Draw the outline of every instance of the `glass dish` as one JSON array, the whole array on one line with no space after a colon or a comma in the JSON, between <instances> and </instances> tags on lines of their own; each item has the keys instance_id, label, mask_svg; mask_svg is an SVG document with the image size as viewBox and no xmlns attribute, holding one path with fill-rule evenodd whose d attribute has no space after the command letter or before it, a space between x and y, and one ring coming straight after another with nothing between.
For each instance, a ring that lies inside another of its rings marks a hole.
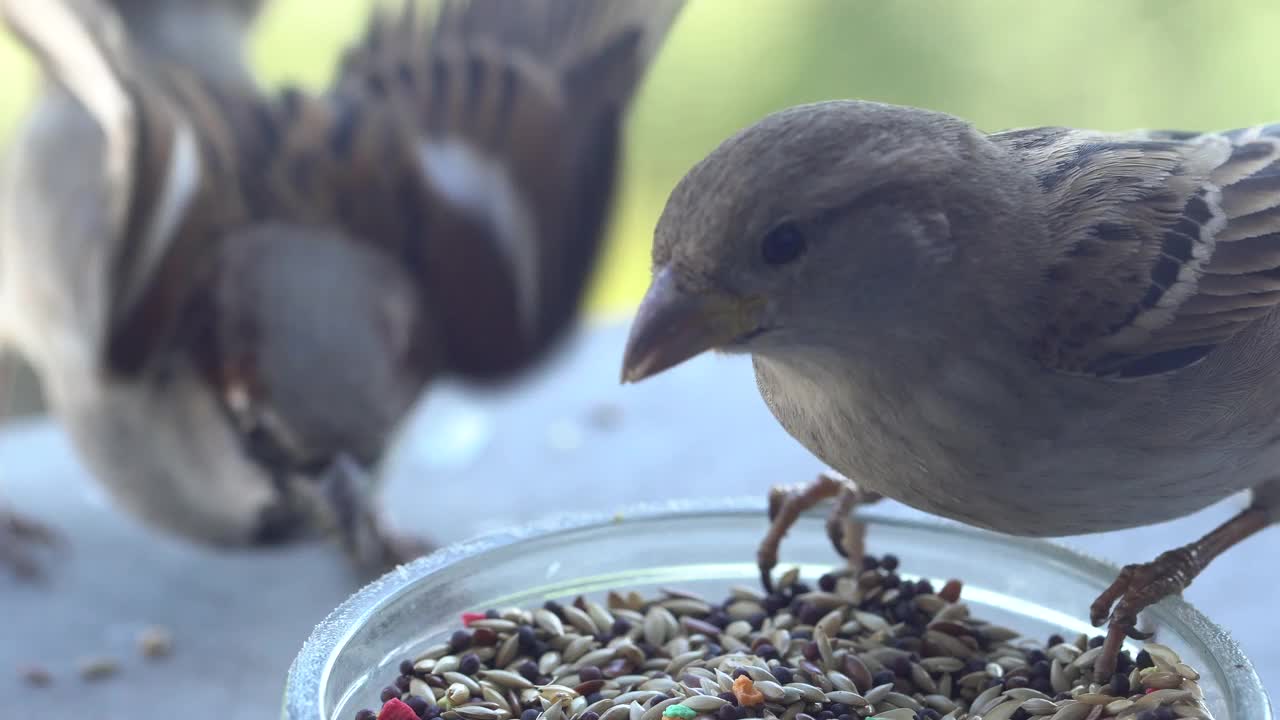
<instances>
[{"instance_id":1,"label":"glass dish","mask_svg":"<svg viewBox=\"0 0 1280 720\"><path fill-rule=\"evenodd\" d=\"M389 573L352 596L317 627L296 658L288 676L282 716L291 720L350 720L359 708L379 708L378 691L396 675L399 662L458 629L461 612L504 606L527 606L615 588L652 590L660 586L685 588L714 596L733 584L758 585L754 551L765 527L764 505L759 499L673 502L632 508L612 516L566 516L456 544ZM1083 618L1090 601L1115 578L1115 567L1046 542L1006 537L948 523L896 519L861 513L868 525L868 551L898 554L906 577L924 576L938 582L954 576L965 581L964 597L976 614L1039 639L1057 631L1094 632ZM1216 720L1274 720L1268 698L1253 667L1226 633L1181 599L1168 599L1145 614L1158 630L1157 638L1202 672L1201 686ZM783 544L781 569L799 564L810 581L840 562L829 546L819 515L804 516Z\"/></svg>"}]
</instances>

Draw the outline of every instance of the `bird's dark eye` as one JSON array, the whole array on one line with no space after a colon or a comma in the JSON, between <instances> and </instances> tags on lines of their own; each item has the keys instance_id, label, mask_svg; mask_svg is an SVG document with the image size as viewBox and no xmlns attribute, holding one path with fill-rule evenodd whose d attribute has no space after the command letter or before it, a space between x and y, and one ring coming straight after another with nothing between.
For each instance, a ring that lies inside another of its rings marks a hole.
<instances>
[{"instance_id":1,"label":"bird's dark eye","mask_svg":"<svg viewBox=\"0 0 1280 720\"><path fill-rule=\"evenodd\" d=\"M804 235L795 224L787 222L774 227L765 237L762 246L762 257L767 264L776 266L787 264L794 261L802 255L806 247L806 241Z\"/></svg>"}]
</instances>

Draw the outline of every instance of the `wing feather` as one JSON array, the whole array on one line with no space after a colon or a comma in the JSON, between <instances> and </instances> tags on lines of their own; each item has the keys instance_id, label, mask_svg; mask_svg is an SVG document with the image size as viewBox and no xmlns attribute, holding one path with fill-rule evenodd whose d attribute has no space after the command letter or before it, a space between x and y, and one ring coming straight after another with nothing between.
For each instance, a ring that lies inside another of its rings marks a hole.
<instances>
[{"instance_id":1,"label":"wing feather","mask_svg":"<svg viewBox=\"0 0 1280 720\"><path fill-rule=\"evenodd\" d=\"M990 137L1025 161L1047 196L1051 230L1063 252L1046 272L1046 321L1033 349L1044 366L1064 372L1107 377L1132 378L1172 372L1199 361L1250 324L1272 312L1280 301L1280 124L1205 134L1165 131L1144 131L1110 135L1055 127L998 133Z\"/></svg>"}]
</instances>

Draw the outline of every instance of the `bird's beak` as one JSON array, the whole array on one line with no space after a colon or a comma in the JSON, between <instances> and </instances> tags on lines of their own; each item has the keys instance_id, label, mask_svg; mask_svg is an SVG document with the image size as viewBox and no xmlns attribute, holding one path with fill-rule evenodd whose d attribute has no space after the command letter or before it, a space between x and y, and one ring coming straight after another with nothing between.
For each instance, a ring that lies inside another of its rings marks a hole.
<instances>
[{"instance_id":1,"label":"bird's beak","mask_svg":"<svg viewBox=\"0 0 1280 720\"><path fill-rule=\"evenodd\" d=\"M762 299L752 297L741 298L714 291L692 293L680 288L675 275L668 267L656 272L634 320L624 354L622 383L637 382L662 372L706 351L732 342L756 330L763 307Z\"/></svg>"}]
</instances>

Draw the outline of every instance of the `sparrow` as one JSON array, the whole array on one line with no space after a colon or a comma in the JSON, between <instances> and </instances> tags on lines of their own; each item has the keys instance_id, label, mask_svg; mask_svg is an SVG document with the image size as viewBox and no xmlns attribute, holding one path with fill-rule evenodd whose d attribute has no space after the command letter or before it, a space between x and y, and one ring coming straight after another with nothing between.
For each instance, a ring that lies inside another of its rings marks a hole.
<instances>
[{"instance_id":1,"label":"sparrow","mask_svg":"<svg viewBox=\"0 0 1280 720\"><path fill-rule=\"evenodd\" d=\"M82 459L118 503L149 523L198 541L235 546L279 542L325 530L336 530L359 567L379 571L424 552L426 543L391 531L372 498L378 462L429 382L446 375L480 383L510 382L545 358L573 324L604 235L621 161L620 137L630 101L683 2L608 0L409 0L379 7L323 92L260 89L244 61L243 40L260 3L249 0L120 0L1 0L4 19L45 71L48 87L16 140L0 199L0 335L33 365Z\"/></svg>"},{"instance_id":2,"label":"sparrow","mask_svg":"<svg viewBox=\"0 0 1280 720\"><path fill-rule=\"evenodd\" d=\"M1250 507L1208 535L1148 562L1126 566L1089 610L1096 627L1110 619L1099 675L1108 678L1126 635L1138 638L1137 614L1162 597L1180 592L1218 555L1280 518L1280 124L1209 133L1168 131L1098 132L1047 126L987 134L948 114L862 101L831 101L785 109L732 136L692 168L673 190L654 232L652 281L629 334L623 365L623 381L640 381L708 350L750 354L760 394L779 423L810 451L872 498L882 496L970 525L1019 536L1062 536L1131 528L1185 516L1239 491L1253 490ZM824 497L855 494L841 477L825 477L775 508L780 523ZM766 580L785 527L774 525L759 555Z\"/></svg>"}]
</instances>

